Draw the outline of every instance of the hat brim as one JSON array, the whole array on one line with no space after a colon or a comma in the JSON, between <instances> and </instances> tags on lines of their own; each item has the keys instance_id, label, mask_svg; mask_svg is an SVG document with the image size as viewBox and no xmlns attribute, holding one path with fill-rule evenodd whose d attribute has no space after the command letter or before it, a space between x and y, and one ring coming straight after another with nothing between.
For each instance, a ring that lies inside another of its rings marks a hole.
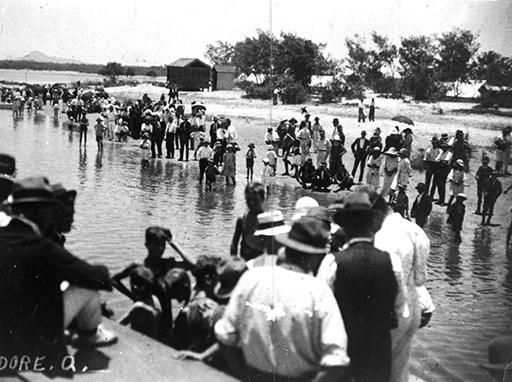
<instances>
[{"instance_id":1,"label":"hat brim","mask_svg":"<svg viewBox=\"0 0 512 382\"><path fill-rule=\"evenodd\" d=\"M327 253L327 248L320 248L316 247L297 241L293 239L289 238L288 234L277 235L275 239L280 243L285 246L295 250L299 252L310 254L323 254Z\"/></svg>"},{"instance_id":2,"label":"hat brim","mask_svg":"<svg viewBox=\"0 0 512 382\"><path fill-rule=\"evenodd\" d=\"M288 233L291 230L291 226L287 225L281 225L279 226L273 227L255 231L253 236L275 236Z\"/></svg>"},{"instance_id":3,"label":"hat brim","mask_svg":"<svg viewBox=\"0 0 512 382\"><path fill-rule=\"evenodd\" d=\"M56 204L60 203L59 201L55 199L45 198L31 197L33 198L21 198L16 200L8 201L9 206L10 205L14 205L30 203L39 203Z\"/></svg>"},{"instance_id":4,"label":"hat brim","mask_svg":"<svg viewBox=\"0 0 512 382\"><path fill-rule=\"evenodd\" d=\"M213 292L216 297L220 299L225 299L230 298L233 291L232 289L230 290L224 287L223 286L221 283L219 283L214 287L214 291Z\"/></svg>"}]
</instances>

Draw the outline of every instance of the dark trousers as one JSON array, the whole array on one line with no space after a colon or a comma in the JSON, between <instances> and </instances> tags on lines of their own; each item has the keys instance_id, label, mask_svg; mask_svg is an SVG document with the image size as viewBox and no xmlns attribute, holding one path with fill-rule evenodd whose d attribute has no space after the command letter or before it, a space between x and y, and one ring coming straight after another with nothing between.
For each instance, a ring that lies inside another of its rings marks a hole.
<instances>
[{"instance_id":1,"label":"dark trousers","mask_svg":"<svg viewBox=\"0 0 512 382\"><path fill-rule=\"evenodd\" d=\"M175 150L174 146L175 134L173 133L169 133L171 134L167 134L166 141L166 145L167 157L170 158L174 158L174 150Z\"/></svg>"},{"instance_id":2,"label":"dark trousers","mask_svg":"<svg viewBox=\"0 0 512 382\"><path fill-rule=\"evenodd\" d=\"M434 175L434 182L435 182L438 189L439 197L439 203L445 203L446 189L446 182L449 172L450 171L442 170L435 174Z\"/></svg>"},{"instance_id":3,"label":"dark trousers","mask_svg":"<svg viewBox=\"0 0 512 382\"><path fill-rule=\"evenodd\" d=\"M367 333L359 338L349 338L348 353L351 361L349 369L349 373L355 382L381 381L386 382L390 380L391 374L392 357L391 344L391 335L390 330L382 333Z\"/></svg>"},{"instance_id":4,"label":"dark trousers","mask_svg":"<svg viewBox=\"0 0 512 382\"><path fill-rule=\"evenodd\" d=\"M369 114L368 116L369 122L370 122L374 121L375 109L375 107L374 106L370 106L369 110Z\"/></svg>"},{"instance_id":5,"label":"dark trousers","mask_svg":"<svg viewBox=\"0 0 512 382\"><path fill-rule=\"evenodd\" d=\"M483 190L481 185L477 185L477 211L480 211L481 209L482 204L482 200L484 196Z\"/></svg>"},{"instance_id":6,"label":"dark trousers","mask_svg":"<svg viewBox=\"0 0 512 382\"><path fill-rule=\"evenodd\" d=\"M186 135L185 137L180 137L180 156L179 160L184 160L183 153L184 155L184 151L186 152L186 156L185 160L188 161L189 159L189 148L188 143L189 145L189 139Z\"/></svg>"},{"instance_id":7,"label":"dark trousers","mask_svg":"<svg viewBox=\"0 0 512 382\"><path fill-rule=\"evenodd\" d=\"M354 166L352 171L352 175L355 179L355 173L356 175L358 164L360 167L360 171L359 182L362 182L364 171L366 159L366 155L362 156L363 155L355 155L355 159Z\"/></svg>"},{"instance_id":8,"label":"dark trousers","mask_svg":"<svg viewBox=\"0 0 512 382\"><path fill-rule=\"evenodd\" d=\"M159 137L155 137L157 138L151 140L151 147L152 157L155 158L156 156L156 152L158 152L158 156L161 157L162 155L162 145L163 139ZM155 148L156 145L156 150Z\"/></svg>"},{"instance_id":9,"label":"dark trousers","mask_svg":"<svg viewBox=\"0 0 512 382\"><path fill-rule=\"evenodd\" d=\"M208 159L204 159L202 158L200 159L199 160L199 169L200 173L199 178L199 182L202 183L205 172L208 165Z\"/></svg>"},{"instance_id":10,"label":"dark trousers","mask_svg":"<svg viewBox=\"0 0 512 382\"><path fill-rule=\"evenodd\" d=\"M494 206L496 202L496 198L494 196L490 195L485 195L487 196L484 196L483 204L482 217L482 221L483 223L486 217L487 217L488 221L489 223L493 215L494 210Z\"/></svg>"}]
</instances>

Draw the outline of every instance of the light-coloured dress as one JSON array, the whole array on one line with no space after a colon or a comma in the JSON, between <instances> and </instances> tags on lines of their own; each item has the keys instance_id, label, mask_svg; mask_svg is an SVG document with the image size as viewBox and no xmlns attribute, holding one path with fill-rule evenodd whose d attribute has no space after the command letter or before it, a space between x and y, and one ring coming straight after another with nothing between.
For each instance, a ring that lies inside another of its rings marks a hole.
<instances>
[{"instance_id":1,"label":"light-coloured dress","mask_svg":"<svg viewBox=\"0 0 512 382\"><path fill-rule=\"evenodd\" d=\"M408 158L401 158L398 165L397 180L397 186L400 186L407 187L412 172L412 168L410 164L410 162Z\"/></svg>"},{"instance_id":2,"label":"light-coloured dress","mask_svg":"<svg viewBox=\"0 0 512 382\"><path fill-rule=\"evenodd\" d=\"M380 155L376 158L374 158L373 155L369 157L367 165L368 167L367 175L366 184L373 187L377 190L380 186L380 168L382 164L382 155Z\"/></svg>"},{"instance_id":3,"label":"light-coloured dress","mask_svg":"<svg viewBox=\"0 0 512 382\"><path fill-rule=\"evenodd\" d=\"M460 193L464 193L464 182L466 179L465 172L462 170L456 169L452 169L449 174L448 176L448 180L450 183L450 195L456 196L456 195Z\"/></svg>"},{"instance_id":4,"label":"light-coloured dress","mask_svg":"<svg viewBox=\"0 0 512 382\"><path fill-rule=\"evenodd\" d=\"M236 175L236 155L233 153L227 152L224 154L223 161L224 165L223 163L222 175L226 177L235 177Z\"/></svg>"},{"instance_id":5,"label":"light-coloured dress","mask_svg":"<svg viewBox=\"0 0 512 382\"><path fill-rule=\"evenodd\" d=\"M388 196L391 191L395 190L396 184L396 179L398 167L399 159L397 156L387 155L384 154L383 176L383 182L381 192L382 197Z\"/></svg>"}]
</instances>

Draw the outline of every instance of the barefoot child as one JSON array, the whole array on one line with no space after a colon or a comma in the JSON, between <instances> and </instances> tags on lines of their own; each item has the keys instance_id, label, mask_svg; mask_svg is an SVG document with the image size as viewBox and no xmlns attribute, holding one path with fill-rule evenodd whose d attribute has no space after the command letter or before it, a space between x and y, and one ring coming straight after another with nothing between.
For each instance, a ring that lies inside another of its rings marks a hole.
<instances>
[{"instance_id":1,"label":"barefoot child","mask_svg":"<svg viewBox=\"0 0 512 382\"><path fill-rule=\"evenodd\" d=\"M212 159L208 159L208 165L205 172L206 182L206 191L209 191L216 190L216 175L217 175L221 174L215 165L215 161Z\"/></svg>"},{"instance_id":2,"label":"barefoot child","mask_svg":"<svg viewBox=\"0 0 512 382\"><path fill-rule=\"evenodd\" d=\"M141 151L141 160L142 168L145 169L149 167L150 146L149 134L148 133L144 133L142 137L140 145Z\"/></svg>"},{"instance_id":3,"label":"barefoot child","mask_svg":"<svg viewBox=\"0 0 512 382\"><path fill-rule=\"evenodd\" d=\"M246 178L252 180L253 178L253 173L254 159L257 157L254 148L255 150L255 145L251 142L248 146L249 149L246 154L246 158L247 176Z\"/></svg>"},{"instance_id":4,"label":"barefoot child","mask_svg":"<svg viewBox=\"0 0 512 382\"><path fill-rule=\"evenodd\" d=\"M276 172L277 158L277 153L276 153L273 145L268 145L267 148L266 158L269 160L269 165L272 170L272 176L275 176Z\"/></svg>"},{"instance_id":5,"label":"barefoot child","mask_svg":"<svg viewBox=\"0 0 512 382\"><path fill-rule=\"evenodd\" d=\"M455 232L454 241L459 244L462 240L460 234L462 228L465 212L465 206L463 203L467 198L464 193L459 193L456 197L456 201L448 207L447 212L449 216L447 222L452 225L452 231Z\"/></svg>"},{"instance_id":6,"label":"barefoot child","mask_svg":"<svg viewBox=\"0 0 512 382\"><path fill-rule=\"evenodd\" d=\"M271 193L270 192L270 186L275 183L275 178L273 174L273 170L270 165L269 160L268 158L264 158L263 161L264 167L262 173L262 183L265 187L267 194Z\"/></svg>"}]
</instances>

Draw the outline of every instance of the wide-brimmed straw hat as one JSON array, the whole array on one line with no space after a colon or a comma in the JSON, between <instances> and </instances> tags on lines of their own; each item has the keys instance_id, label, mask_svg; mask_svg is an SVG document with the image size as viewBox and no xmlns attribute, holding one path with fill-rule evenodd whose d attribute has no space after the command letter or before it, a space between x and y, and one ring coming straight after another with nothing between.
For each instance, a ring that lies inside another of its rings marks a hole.
<instances>
[{"instance_id":1,"label":"wide-brimmed straw hat","mask_svg":"<svg viewBox=\"0 0 512 382\"><path fill-rule=\"evenodd\" d=\"M276 237L277 241L287 247L299 252L307 254L325 254L327 251L327 247L329 236L329 231L325 228L324 223L314 217L304 216L294 222L289 233L277 236Z\"/></svg>"},{"instance_id":2,"label":"wide-brimmed straw hat","mask_svg":"<svg viewBox=\"0 0 512 382\"><path fill-rule=\"evenodd\" d=\"M467 200L467 196L463 193L460 193L456 195L456 198L463 199L463 200Z\"/></svg>"},{"instance_id":3,"label":"wide-brimmed straw hat","mask_svg":"<svg viewBox=\"0 0 512 382\"><path fill-rule=\"evenodd\" d=\"M254 234L254 236L275 236L281 234L290 232L291 227L285 224L283 215L281 211L277 210L272 210L267 212L262 213L257 216L258 220L258 225L257 229Z\"/></svg>"},{"instance_id":4,"label":"wide-brimmed straw hat","mask_svg":"<svg viewBox=\"0 0 512 382\"><path fill-rule=\"evenodd\" d=\"M391 147L387 150L389 151L384 152L385 155L396 156L398 156L398 153L396 149L397 148Z\"/></svg>"},{"instance_id":5,"label":"wide-brimmed straw hat","mask_svg":"<svg viewBox=\"0 0 512 382\"><path fill-rule=\"evenodd\" d=\"M43 177L29 177L13 183L11 195L8 197L7 202L12 205L16 205L26 203L60 203L54 198L47 178Z\"/></svg>"},{"instance_id":6,"label":"wide-brimmed straw hat","mask_svg":"<svg viewBox=\"0 0 512 382\"><path fill-rule=\"evenodd\" d=\"M314 199L310 197L306 196L302 197L298 200L297 201L295 205L295 211L292 220L296 220L303 216L304 216L308 213L311 208L319 206L318 202Z\"/></svg>"},{"instance_id":7,"label":"wide-brimmed straw hat","mask_svg":"<svg viewBox=\"0 0 512 382\"><path fill-rule=\"evenodd\" d=\"M229 298L233 290L238 282L240 278L247 269L246 263L244 259L236 257L231 256L223 260L218 264L217 268L217 272L218 282L214 289L214 293L216 297L223 299Z\"/></svg>"}]
</instances>

